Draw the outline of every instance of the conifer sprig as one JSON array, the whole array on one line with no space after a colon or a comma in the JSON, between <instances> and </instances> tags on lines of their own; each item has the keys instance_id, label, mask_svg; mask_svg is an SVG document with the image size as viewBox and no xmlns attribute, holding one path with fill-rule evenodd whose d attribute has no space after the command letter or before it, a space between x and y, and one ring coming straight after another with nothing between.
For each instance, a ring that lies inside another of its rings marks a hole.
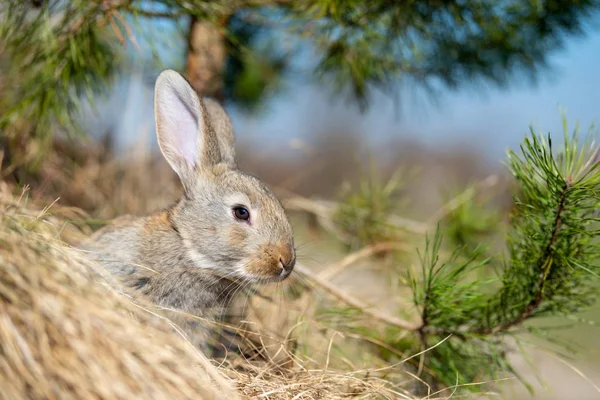
<instances>
[{"instance_id":1,"label":"conifer sprig","mask_svg":"<svg viewBox=\"0 0 600 400\"><path fill-rule=\"evenodd\" d=\"M598 256L600 249L598 240L597 211L600 207L598 192L600 180L597 158L599 148L594 140L597 132L593 129L582 139L577 128L569 135L565 121L564 148L555 153L551 138L533 132L523 142L520 155L513 151L508 152L508 167L519 186L511 221L511 231L507 239L507 255L495 274L486 279L474 279L474 272L495 264L491 258L481 258L481 251L477 250L469 257L460 257L456 251L446 262L440 262L441 235L438 231L432 241L427 240L425 255L421 258L422 270L420 277L411 276L415 304L420 310L423 325L417 330L421 342L426 346L448 335L455 336L428 354L428 364L435 373L435 377L447 384L453 384L457 373L461 382L469 382L482 374L487 378L494 379L502 372L515 372L506 358L507 337L519 340L517 334L530 331L547 338L544 331L538 328L528 328L527 321L544 316L559 316L571 318L594 303L599 273ZM456 358L457 352L464 355Z\"/></svg>"}]
</instances>

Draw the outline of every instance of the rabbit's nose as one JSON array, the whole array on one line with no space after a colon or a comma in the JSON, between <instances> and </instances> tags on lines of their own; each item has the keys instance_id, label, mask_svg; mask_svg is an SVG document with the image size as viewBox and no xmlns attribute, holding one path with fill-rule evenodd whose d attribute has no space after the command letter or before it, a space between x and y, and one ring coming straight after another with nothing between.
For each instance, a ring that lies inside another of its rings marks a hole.
<instances>
[{"instance_id":1,"label":"rabbit's nose","mask_svg":"<svg viewBox=\"0 0 600 400\"><path fill-rule=\"evenodd\" d=\"M280 258L279 261L282 267L286 272L291 272L294 267L296 260L295 256L294 255L292 259L286 262L283 258Z\"/></svg>"}]
</instances>

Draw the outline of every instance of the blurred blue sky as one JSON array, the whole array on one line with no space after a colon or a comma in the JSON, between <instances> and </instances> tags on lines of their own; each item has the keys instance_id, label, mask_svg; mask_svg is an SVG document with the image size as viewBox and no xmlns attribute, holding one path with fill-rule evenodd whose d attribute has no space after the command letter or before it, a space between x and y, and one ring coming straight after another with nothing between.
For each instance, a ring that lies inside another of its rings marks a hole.
<instances>
[{"instance_id":1,"label":"blurred blue sky","mask_svg":"<svg viewBox=\"0 0 600 400\"><path fill-rule=\"evenodd\" d=\"M229 107L240 142L255 141L263 148L272 146L273 150L289 148L290 139L302 139L314 133L336 130L357 132L375 143L393 138L418 141L430 146L451 147L468 145L480 149L492 163L500 162L507 147L516 147L527 132L531 124L555 135L562 134L559 106L565 110L570 124L580 123L584 131L600 117L600 28L583 37L570 40L564 50L551 57L552 71L543 75L536 86L515 79L508 89L466 89L455 92L444 92L435 103L426 97L409 93L400 93L401 107L397 108L391 98L377 94L368 111L361 115L355 106L341 101L333 101L326 89L313 84L300 83L290 80L285 82L285 89L266 103L263 111L257 115L245 115ZM114 129L118 135L120 144L127 146L145 137L151 144L155 142L152 112L153 82L143 82L141 66L137 74L126 75L116 85L98 117L89 121L95 132ZM167 68L178 66L182 63L169 65L169 59L180 59L185 50L184 44L169 34L170 26L152 26L154 38L157 34L164 39L156 50L175 57L163 57Z\"/></svg>"}]
</instances>

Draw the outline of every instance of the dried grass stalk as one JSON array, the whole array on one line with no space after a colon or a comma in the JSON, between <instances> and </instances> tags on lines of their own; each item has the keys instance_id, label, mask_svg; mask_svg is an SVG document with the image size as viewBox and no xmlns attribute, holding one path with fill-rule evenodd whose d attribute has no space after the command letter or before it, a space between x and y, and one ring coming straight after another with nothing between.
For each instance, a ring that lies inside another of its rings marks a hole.
<instances>
[{"instance_id":1,"label":"dried grass stalk","mask_svg":"<svg viewBox=\"0 0 600 400\"><path fill-rule=\"evenodd\" d=\"M150 307L135 303L106 283L109 278L83 254L64 245L57 237L62 228L57 219L23 207L24 200L17 201L4 190L0 190L0 382L0 398L5 399L208 399L239 399L228 381L206 358L175 332L167 320L150 311Z\"/></svg>"}]
</instances>

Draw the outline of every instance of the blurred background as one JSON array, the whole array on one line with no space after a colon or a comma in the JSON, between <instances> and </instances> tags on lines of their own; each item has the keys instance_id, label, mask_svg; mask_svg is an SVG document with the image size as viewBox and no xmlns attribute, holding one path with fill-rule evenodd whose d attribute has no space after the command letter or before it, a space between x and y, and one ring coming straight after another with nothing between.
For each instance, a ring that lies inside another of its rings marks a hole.
<instances>
[{"instance_id":1,"label":"blurred background","mask_svg":"<svg viewBox=\"0 0 600 400\"><path fill-rule=\"evenodd\" d=\"M414 84L389 94L374 89L368 110L360 110L356 104L335 96L331 87L317 82L309 76L300 77L292 72L278 76L280 89L262 99L259 109L254 112L242 108L232 99L226 103L240 140L247 146L271 146L284 153L297 153L302 150L294 147L294 143L315 141L314 137L333 131L357 136L370 144L384 148L391 141L438 150L457 150L465 146L495 166L503 159L506 148L517 146L532 124L547 132L562 132L560 109L565 109L571 121L577 121L585 127L598 120L597 104L600 99L600 81L597 77L600 58L600 29L594 29L600 20L597 16L591 20L585 35L564 38L564 47L548 54L548 68L537 76L537 83L519 75L506 80L504 87L466 80L457 88L440 87L434 94ZM154 143L152 112L153 84L159 70L143 62L146 53L131 49L134 66L124 69L122 78L113 85L97 114L90 113L86 122L89 131L99 134L112 129L120 147L126 147L138 142L138 128L149 129L149 142ZM172 68L182 64L186 56L185 30L180 36L168 23L165 34L180 38L157 48L165 67ZM308 65L304 72L310 73L310 54L298 54L289 62ZM166 24L149 20L148 24L159 28Z\"/></svg>"},{"instance_id":2,"label":"blurred background","mask_svg":"<svg viewBox=\"0 0 600 400\"><path fill-rule=\"evenodd\" d=\"M281 196L292 214L302 262L317 272L361 247L394 238L407 246L398 259L366 258L331 281L368 303L380 303L390 314L409 307L409 291L390 285L390 273L398 283L406 270L418 263L416 249L424 246L423 234L439 221L451 247L484 243L501 252L514 190L503 164L507 148L517 149L530 127L562 137L564 111L571 131L577 122L586 131L600 114L600 1L523 0L495 1L224 0L220 1L184 0L9 0L0 5L0 119L3 178L17 185L29 185L34 199L51 201L59 196L62 203L87 210L94 228L125 212L142 215L169 205L180 193L180 186L157 150L153 112L154 81L163 68L181 71L200 94L218 98L230 114L235 128L239 166L266 181ZM576 339L585 349L570 366L540 351L531 358L550 389L537 384L535 398L600 398L600 361L594 328L578 325L557 335ZM353 209L362 207L371 210L373 227L358 226ZM510 398L530 398L523 384L506 384ZM392 214L407 220L390 228L379 220ZM533 376L523 359L516 356L515 365ZM592 318L600 314L596 308L583 316Z\"/></svg>"}]
</instances>

